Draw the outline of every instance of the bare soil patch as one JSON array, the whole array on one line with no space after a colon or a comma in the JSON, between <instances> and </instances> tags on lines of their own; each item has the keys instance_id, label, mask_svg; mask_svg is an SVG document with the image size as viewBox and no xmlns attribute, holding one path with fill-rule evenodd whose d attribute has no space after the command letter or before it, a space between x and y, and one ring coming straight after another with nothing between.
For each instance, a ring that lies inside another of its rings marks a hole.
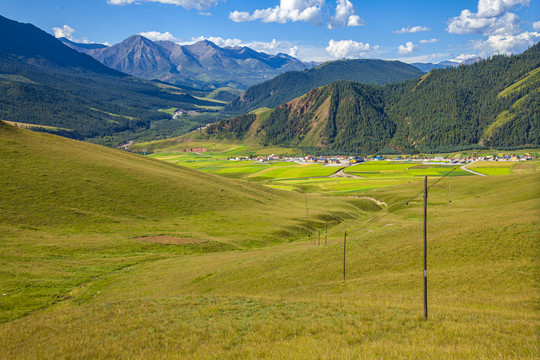
<instances>
[{"instance_id":1,"label":"bare soil patch","mask_svg":"<svg viewBox=\"0 0 540 360\"><path fill-rule=\"evenodd\" d=\"M363 177L350 174L345 173L344 170L346 168L341 168L333 174L328 177L334 178L332 177L345 178L343 177L350 178L363 178Z\"/></svg>"},{"instance_id":2,"label":"bare soil patch","mask_svg":"<svg viewBox=\"0 0 540 360\"><path fill-rule=\"evenodd\" d=\"M154 236L140 237L135 239L138 240L156 243L165 244L181 245L186 244L195 244L202 243L205 241L191 238L185 238L167 235L159 235L158 236Z\"/></svg>"}]
</instances>

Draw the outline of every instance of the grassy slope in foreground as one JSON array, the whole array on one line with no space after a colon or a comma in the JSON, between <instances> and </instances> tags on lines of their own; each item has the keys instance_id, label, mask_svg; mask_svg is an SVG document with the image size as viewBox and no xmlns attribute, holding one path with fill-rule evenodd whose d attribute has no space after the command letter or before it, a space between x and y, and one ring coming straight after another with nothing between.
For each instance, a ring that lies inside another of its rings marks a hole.
<instances>
[{"instance_id":1,"label":"grassy slope in foreground","mask_svg":"<svg viewBox=\"0 0 540 360\"><path fill-rule=\"evenodd\" d=\"M286 194L254 184L232 180L90 144L16 128L0 122L0 211L2 218L0 225L0 295L0 315L0 321L13 319L71 296L92 279L138 263L181 254L243 249L291 240L305 235L305 198L299 194ZM348 203L317 197L310 209L311 225L318 223L326 216L358 216L358 207ZM135 238L159 235L175 236L188 243L181 246L168 246L140 241Z\"/></svg>"},{"instance_id":2,"label":"grassy slope in foreground","mask_svg":"<svg viewBox=\"0 0 540 360\"><path fill-rule=\"evenodd\" d=\"M5 358L159 358L180 359L221 358L303 358L307 359L380 358L485 359L498 358L533 359L538 357L538 252L538 229L539 181L537 172L532 174L485 177L448 178L431 188L429 196L428 268L430 321L422 320L422 200L420 196L392 214L362 230L363 222L352 219L329 230L329 246L314 247L307 242L283 244L245 252L227 252L186 256L168 256L123 268L88 282L71 293L71 297L48 309L0 325L0 344ZM24 274L31 270L41 273L48 269L44 264L66 264L65 251L85 240L88 249L114 247L117 242L130 243L120 236L104 239L74 235L55 238L41 232L33 237L9 227L17 237L2 240L3 263ZM373 190L365 194L386 202L390 210L420 191L418 184L405 184L398 187ZM31 263L16 258L16 247L33 246L33 256L43 257ZM342 235L346 228L349 234L347 245L347 282L342 281ZM121 259L125 254L108 251L109 259ZM31 143L12 147L20 152ZM160 163L147 166L174 168ZM296 198L288 193L294 206Z\"/></svg>"}]
</instances>

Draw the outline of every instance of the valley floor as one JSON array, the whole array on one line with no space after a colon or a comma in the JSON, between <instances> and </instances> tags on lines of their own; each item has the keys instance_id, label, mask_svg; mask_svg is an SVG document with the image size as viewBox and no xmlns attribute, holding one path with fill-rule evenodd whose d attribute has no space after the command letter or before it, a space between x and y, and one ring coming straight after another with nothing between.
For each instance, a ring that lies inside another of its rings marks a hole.
<instances>
[{"instance_id":1,"label":"valley floor","mask_svg":"<svg viewBox=\"0 0 540 360\"><path fill-rule=\"evenodd\" d=\"M505 177L453 179L452 187L457 190L451 208L443 200L445 189L435 187L430 197L429 256L429 321L424 321L422 308L421 221L421 199L367 227L357 220L350 220L330 229L328 246L312 244L307 240L252 250L189 255L167 256L119 268L73 289L69 296L50 307L0 325L0 342L4 358L174 358L182 359L221 358L269 359L282 358L308 359L377 358L486 359L497 358L538 359L538 328L540 321L538 306L538 178L530 175L523 177ZM347 280L342 280L343 232L348 229ZM394 190L371 194L387 201L399 194ZM511 185L516 190L502 194Z\"/></svg>"}]
</instances>

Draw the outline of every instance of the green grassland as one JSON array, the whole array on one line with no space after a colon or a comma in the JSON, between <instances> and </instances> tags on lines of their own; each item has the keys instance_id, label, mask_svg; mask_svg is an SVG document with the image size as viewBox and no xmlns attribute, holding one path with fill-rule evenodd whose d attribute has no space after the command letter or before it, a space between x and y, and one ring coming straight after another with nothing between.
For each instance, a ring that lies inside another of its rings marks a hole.
<instances>
[{"instance_id":1,"label":"green grassland","mask_svg":"<svg viewBox=\"0 0 540 360\"><path fill-rule=\"evenodd\" d=\"M2 167L0 195L0 343L4 359L148 359L364 359L385 358L408 359L535 359L539 357L538 332L540 325L538 214L540 194L538 167L533 161L518 165L506 176L450 176L435 184L437 177L430 178L428 230L428 284L429 321L422 319L422 182L402 179L423 179L410 171L445 171L433 165L415 170L386 162L368 170L358 165L349 170L389 172L385 178L366 180L396 182L393 186L371 186L361 194L387 204L379 206L367 199L275 190L254 182L213 175L228 168L216 165L216 170L198 171L196 166L213 167L211 154L204 165L191 153L192 168L0 124L0 163ZM297 176L294 164L279 165L259 165L263 174ZM180 246L139 240L143 237L173 236L184 241ZM341 181L344 188L360 178L306 178L322 182ZM346 281L343 281L343 235L347 231ZM321 246L311 244L317 238L321 230ZM278 188L282 183L262 181ZM325 247L325 221L329 224ZM306 204L309 211L309 227L306 218ZM307 180L288 178L290 182Z\"/></svg>"},{"instance_id":2,"label":"green grassland","mask_svg":"<svg viewBox=\"0 0 540 360\"><path fill-rule=\"evenodd\" d=\"M67 297L76 287L105 272L172 253L185 253L228 250L242 250L295 239L306 234L304 196L284 194L257 184L235 181L162 162L157 162L137 155L20 129L0 123L1 174L0 207L2 218L0 236L2 269L1 290L10 296L0 297L0 320L14 318ZM319 205L312 206L313 219L328 217L334 219L359 215L357 206L332 199L322 199ZM152 244L133 239L166 234L203 243L199 246L188 245L174 247ZM290 212L281 212L281 206L287 206Z\"/></svg>"}]
</instances>

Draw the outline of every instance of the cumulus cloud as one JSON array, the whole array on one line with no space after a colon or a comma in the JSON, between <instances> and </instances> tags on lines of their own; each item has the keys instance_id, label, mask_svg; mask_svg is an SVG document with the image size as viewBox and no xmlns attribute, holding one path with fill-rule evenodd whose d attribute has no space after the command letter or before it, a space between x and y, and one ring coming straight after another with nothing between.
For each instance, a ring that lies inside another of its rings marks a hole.
<instances>
[{"instance_id":1,"label":"cumulus cloud","mask_svg":"<svg viewBox=\"0 0 540 360\"><path fill-rule=\"evenodd\" d=\"M409 33L413 33L429 31L431 30L430 28L421 26L412 26L414 27L408 26L407 28L403 28L393 32L398 34Z\"/></svg>"},{"instance_id":2,"label":"cumulus cloud","mask_svg":"<svg viewBox=\"0 0 540 360\"><path fill-rule=\"evenodd\" d=\"M525 32L515 35L508 34L506 35L490 35L487 40L478 40L473 42L474 47L482 53L485 54L491 54L495 53L500 54L508 54L521 52L540 40L540 32Z\"/></svg>"},{"instance_id":3,"label":"cumulus cloud","mask_svg":"<svg viewBox=\"0 0 540 360\"><path fill-rule=\"evenodd\" d=\"M457 62L460 63L463 61L473 58L480 57L476 54L469 54L463 53L465 54L460 54L460 55L452 59L449 59L449 61Z\"/></svg>"},{"instance_id":4,"label":"cumulus cloud","mask_svg":"<svg viewBox=\"0 0 540 360\"><path fill-rule=\"evenodd\" d=\"M378 53L379 47L378 45L372 46L368 43L357 42L352 40L346 40L336 41L332 39L326 49L327 53L333 58L339 59L346 58L362 58L374 55Z\"/></svg>"},{"instance_id":5,"label":"cumulus cloud","mask_svg":"<svg viewBox=\"0 0 540 360\"><path fill-rule=\"evenodd\" d=\"M353 4L348 0L338 0L336 6L335 15L330 18L327 27L330 29L336 28L347 27L361 26L365 25L365 21L356 14L356 10Z\"/></svg>"},{"instance_id":6,"label":"cumulus cloud","mask_svg":"<svg viewBox=\"0 0 540 360\"><path fill-rule=\"evenodd\" d=\"M432 38L433 39L428 39L420 40L420 43L423 44L429 44L438 42L438 39Z\"/></svg>"},{"instance_id":7,"label":"cumulus cloud","mask_svg":"<svg viewBox=\"0 0 540 360\"><path fill-rule=\"evenodd\" d=\"M229 18L235 22L243 22L259 20L263 22L271 22L282 23L302 21L317 24L322 24L321 9L324 4L325 0L280 0L280 5L273 8L261 9L256 10L251 14L247 12L234 11L229 14Z\"/></svg>"},{"instance_id":8,"label":"cumulus cloud","mask_svg":"<svg viewBox=\"0 0 540 360\"><path fill-rule=\"evenodd\" d=\"M461 12L460 16L452 18L449 23L447 30L449 33L460 34L482 34L486 35L495 34L514 34L520 31L519 25L520 19L515 13L508 12L499 17L483 17L476 13L473 13L466 9Z\"/></svg>"},{"instance_id":9,"label":"cumulus cloud","mask_svg":"<svg viewBox=\"0 0 540 360\"><path fill-rule=\"evenodd\" d=\"M186 9L190 9L194 8L198 10L205 10L218 3L221 0L107 0L109 5L114 5L121 6L144 2L152 2L180 6Z\"/></svg>"},{"instance_id":10,"label":"cumulus cloud","mask_svg":"<svg viewBox=\"0 0 540 360\"><path fill-rule=\"evenodd\" d=\"M149 39L153 41L166 41L179 42L180 40L175 37L169 32L162 33L157 31L151 31L147 32L142 32L138 34Z\"/></svg>"},{"instance_id":11,"label":"cumulus cloud","mask_svg":"<svg viewBox=\"0 0 540 360\"><path fill-rule=\"evenodd\" d=\"M533 30L538 31L540 31L540 21L537 21L532 24Z\"/></svg>"},{"instance_id":12,"label":"cumulus cloud","mask_svg":"<svg viewBox=\"0 0 540 360\"><path fill-rule=\"evenodd\" d=\"M399 45L397 53L400 55L410 55L413 53L417 46L415 45L410 41L403 45Z\"/></svg>"},{"instance_id":13,"label":"cumulus cloud","mask_svg":"<svg viewBox=\"0 0 540 360\"><path fill-rule=\"evenodd\" d=\"M478 15L482 17L491 17L498 16L509 10L517 5L525 6L529 6L530 0L479 0L478 5Z\"/></svg>"},{"instance_id":14,"label":"cumulus cloud","mask_svg":"<svg viewBox=\"0 0 540 360\"><path fill-rule=\"evenodd\" d=\"M86 43L84 44L94 43L84 38L82 39L76 38L72 35L76 32L75 31L74 29L67 25L63 25L62 27L53 27L52 29L56 38L65 38L73 42L80 43ZM103 44L108 46L111 45L107 43Z\"/></svg>"},{"instance_id":15,"label":"cumulus cloud","mask_svg":"<svg viewBox=\"0 0 540 360\"><path fill-rule=\"evenodd\" d=\"M61 38L63 37L68 39L72 41L74 41L73 34L75 31L74 29L67 25L63 25L63 27L53 27L54 35L57 38Z\"/></svg>"},{"instance_id":16,"label":"cumulus cloud","mask_svg":"<svg viewBox=\"0 0 540 360\"><path fill-rule=\"evenodd\" d=\"M488 39L472 41L473 48L479 51L484 57L495 53L502 53L506 54L515 52L519 52L534 44L538 39L538 32L522 32L520 27L521 19L515 14L509 11L517 7L527 7L531 0L478 0L478 9L476 13L466 9L461 12L459 16L449 19L448 26L446 30L450 33L459 34L481 34Z\"/></svg>"}]
</instances>

